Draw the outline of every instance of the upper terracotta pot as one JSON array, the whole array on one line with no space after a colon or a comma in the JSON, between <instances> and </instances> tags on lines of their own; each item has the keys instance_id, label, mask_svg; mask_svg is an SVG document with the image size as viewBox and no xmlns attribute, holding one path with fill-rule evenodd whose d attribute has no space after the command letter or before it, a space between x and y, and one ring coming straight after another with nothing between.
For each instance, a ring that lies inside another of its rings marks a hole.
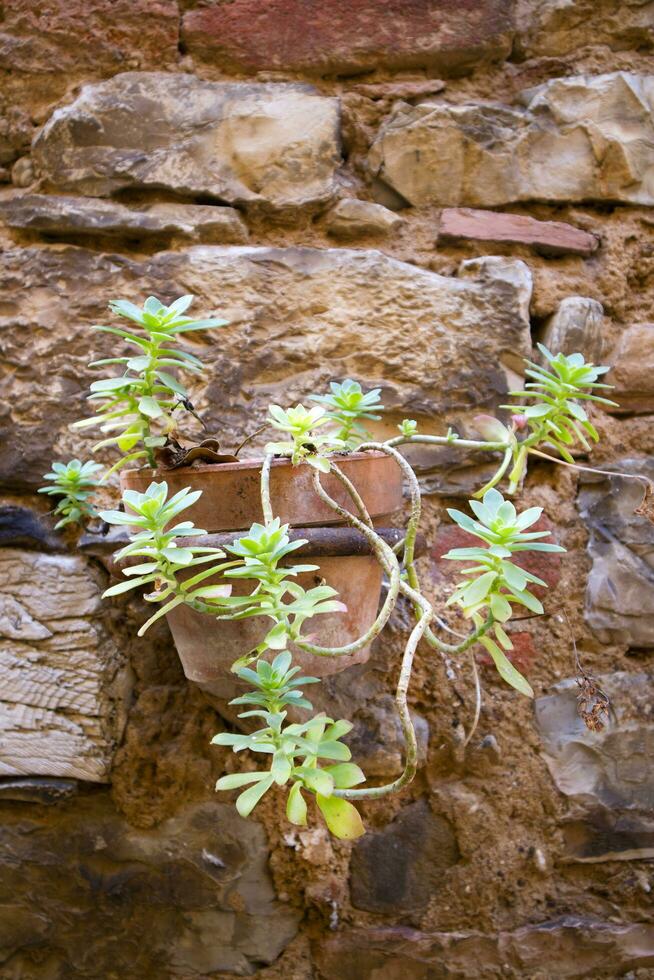
<instances>
[{"instance_id":1,"label":"upper terracotta pot","mask_svg":"<svg viewBox=\"0 0 654 980\"><path fill-rule=\"evenodd\" d=\"M203 491L197 503L185 511L182 517L209 532L248 529L253 522L263 522L260 488L261 459L231 463L194 465L189 467L169 470L138 469L121 471L121 488L144 492L152 481L166 481L171 495L186 487ZM313 485L313 469L307 464L293 466L288 459L274 459L271 466L270 489L273 512L283 522L293 526L338 525L344 523L318 496ZM339 466L357 489L375 523L384 523L402 505L402 474L394 460L383 453L370 451L336 457ZM333 474L321 474L321 483L332 498L350 510L354 509L348 494Z\"/></svg>"}]
</instances>

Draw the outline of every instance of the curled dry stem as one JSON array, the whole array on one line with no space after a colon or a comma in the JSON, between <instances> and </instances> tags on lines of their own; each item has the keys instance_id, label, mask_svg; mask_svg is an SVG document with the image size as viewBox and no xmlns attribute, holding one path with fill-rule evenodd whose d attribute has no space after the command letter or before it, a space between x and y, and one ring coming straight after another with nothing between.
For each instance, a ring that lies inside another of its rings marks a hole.
<instances>
[{"instance_id":1,"label":"curled dry stem","mask_svg":"<svg viewBox=\"0 0 654 980\"><path fill-rule=\"evenodd\" d=\"M391 783L376 787L336 790L334 794L347 799L377 799L399 790L413 779L417 770L418 754L417 740L408 705L407 698L415 651L433 614L431 606L426 599L399 577L399 564L393 551L376 533L369 525L349 512L330 497L321 485L319 473L314 471L314 487L323 501L354 527L361 531L366 537L385 570L391 572L393 581L397 577L399 591L406 595L414 605L420 607L420 618L412 630L404 650L395 699L406 746L405 764L402 774ZM335 467L335 475L347 488L350 481ZM396 592L390 609L396 604ZM366 513L361 501L360 512Z\"/></svg>"},{"instance_id":2,"label":"curled dry stem","mask_svg":"<svg viewBox=\"0 0 654 980\"><path fill-rule=\"evenodd\" d=\"M401 573L399 564L393 551L372 528L370 518L361 499L349 480L337 467L332 466L334 473L347 489L351 490L365 520L357 518L330 497L321 485L318 471L314 469L313 476L314 487L321 499L352 526L361 531L368 541L377 559L389 578L389 584L385 600L379 613L373 624L361 637L347 645L332 648L320 646L303 640L296 640L296 646L305 651L320 656L336 656L351 655L369 644L384 628L395 606L400 589Z\"/></svg>"},{"instance_id":3,"label":"curled dry stem","mask_svg":"<svg viewBox=\"0 0 654 980\"><path fill-rule=\"evenodd\" d=\"M463 743L464 748L469 744L478 726L481 710L481 688L478 670L474 652L470 650L469 656L475 689L475 711L473 721L470 729Z\"/></svg>"},{"instance_id":4,"label":"curled dry stem","mask_svg":"<svg viewBox=\"0 0 654 980\"><path fill-rule=\"evenodd\" d=\"M262 465L260 481L260 486L262 507L264 523L267 524L273 522L274 516L270 496L270 471L273 458L272 454L266 454Z\"/></svg>"},{"instance_id":5,"label":"curled dry stem","mask_svg":"<svg viewBox=\"0 0 654 980\"><path fill-rule=\"evenodd\" d=\"M376 799L395 792L413 780L417 769L418 755L417 741L407 699L415 653L420 640L425 638L440 651L459 653L468 649L492 626L492 616L458 645L443 644L432 632L429 625L434 615L433 608L420 592L420 585L414 561L415 544L421 513L421 497L417 479L409 464L393 446L377 443L368 443L360 446L360 451L378 450L393 458L407 477L411 492L411 511L404 540L403 560L408 580L399 578L398 589L413 605L417 621L409 637L403 653L395 701L405 741L405 763L403 771L397 779L383 786L337 791L337 795L350 799ZM356 517L329 496L322 486L318 470L313 473L314 486L321 499L345 520L364 534L393 585L400 571L396 553L375 532L369 515L356 489L338 466L332 463L332 471L348 492L361 516ZM389 589L382 612L368 632L356 643L357 649L371 641L383 628L397 600L397 591ZM479 685L477 677L478 701L472 732L476 727L479 709ZM327 648L318 648L328 654L332 652ZM300 644L304 650L310 645Z\"/></svg>"},{"instance_id":6,"label":"curled dry stem","mask_svg":"<svg viewBox=\"0 0 654 980\"><path fill-rule=\"evenodd\" d=\"M374 450L383 452L394 459L408 481L411 499L411 511L404 540L404 555L403 560L409 583L416 592L420 592L420 583L414 560L415 545L421 513L421 495L418 480L408 461L389 443L370 442L359 447L359 451ZM441 654L456 655L466 651L483 635L489 630L493 622L489 621L473 631L458 644L448 644L438 638L428 625L425 631L425 640ZM411 437L418 440L423 437Z\"/></svg>"}]
</instances>

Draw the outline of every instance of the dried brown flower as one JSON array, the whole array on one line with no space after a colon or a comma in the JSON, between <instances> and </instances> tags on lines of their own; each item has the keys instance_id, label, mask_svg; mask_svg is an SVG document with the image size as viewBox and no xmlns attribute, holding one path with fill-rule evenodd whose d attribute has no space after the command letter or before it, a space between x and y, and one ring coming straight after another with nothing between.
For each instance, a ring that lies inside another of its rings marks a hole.
<instances>
[{"instance_id":1,"label":"dried brown flower","mask_svg":"<svg viewBox=\"0 0 654 980\"><path fill-rule=\"evenodd\" d=\"M593 678L582 671L578 676L577 680L580 690L577 696L578 711L580 716L589 730L595 732L599 732L603 730L608 722L610 710L610 701L608 697L597 685Z\"/></svg>"}]
</instances>

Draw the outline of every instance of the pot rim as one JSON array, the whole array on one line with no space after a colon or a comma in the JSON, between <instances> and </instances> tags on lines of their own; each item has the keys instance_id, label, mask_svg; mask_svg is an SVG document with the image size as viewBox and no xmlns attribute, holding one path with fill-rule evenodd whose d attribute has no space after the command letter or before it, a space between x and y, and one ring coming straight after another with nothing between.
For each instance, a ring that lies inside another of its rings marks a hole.
<instances>
[{"instance_id":1,"label":"pot rim","mask_svg":"<svg viewBox=\"0 0 654 980\"><path fill-rule=\"evenodd\" d=\"M123 474L156 475L180 473L205 473L236 472L262 469L263 457L255 457L255 458L224 463L202 463L170 468L163 467L154 469L150 467L130 468L121 471L121 475ZM384 458L391 458L380 450L368 450L364 452L336 453L331 455L340 460L362 460ZM293 466L290 458L273 458L271 466L277 468L281 466Z\"/></svg>"}]
</instances>

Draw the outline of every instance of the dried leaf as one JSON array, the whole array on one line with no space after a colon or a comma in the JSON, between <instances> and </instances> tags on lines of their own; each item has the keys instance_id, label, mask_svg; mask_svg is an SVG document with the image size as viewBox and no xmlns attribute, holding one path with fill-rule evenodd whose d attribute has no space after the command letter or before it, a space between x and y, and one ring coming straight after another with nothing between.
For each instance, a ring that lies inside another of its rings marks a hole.
<instances>
[{"instance_id":1,"label":"dried leaf","mask_svg":"<svg viewBox=\"0 0 654 980\"><path fill-rule=\"evenodd\" d=\"M196 460L211 463L226 463L239 461L235 455L221 453L218 440L211 438L203 440L200 444L187 449L183 447L174 439L169 437L165 446L155 451L155 455L159 466L164 469L175 469L189 466Z\"/></svg>"}]
</instances>

